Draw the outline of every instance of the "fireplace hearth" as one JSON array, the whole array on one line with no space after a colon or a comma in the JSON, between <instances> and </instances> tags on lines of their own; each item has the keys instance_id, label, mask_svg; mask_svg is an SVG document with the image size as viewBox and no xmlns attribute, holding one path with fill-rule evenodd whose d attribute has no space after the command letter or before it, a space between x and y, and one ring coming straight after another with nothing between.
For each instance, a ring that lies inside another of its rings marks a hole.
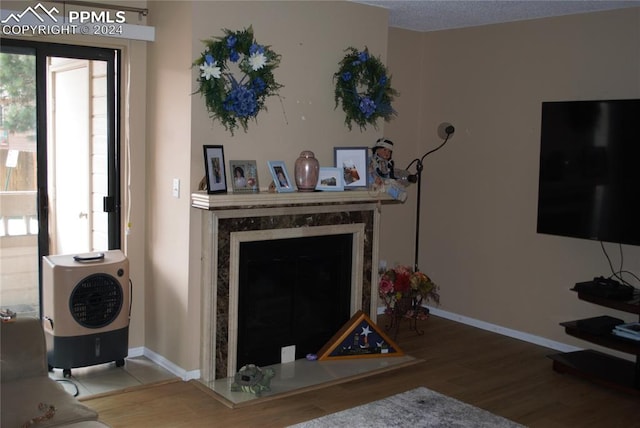
<instances>
[{"instance_id":1,"label":"fireplace hearth","mask_svg":"<svg viewBox=\"0 0 640 428\"><path fill-rule=\"evenodd\" d=\"M375 321L377 304L376 289L372 285L377 283L378 246L379 203L395 202L385 195L365 191L270 194L207 195L204 191L192 194L192 205L203 210L202 283L202 320L201 379L206 382L232 376L244 361L260 365L265 363L254 361L255 355L243 356L247 347L242 343L242 329L253 320L247 317L247 303L242 303L243 295L240 284L245 271L241 261L243 249L256 243L260 246L269 241L276 244L295 241L300 238L320 239L344 236L352 248L338 250L339 244L329 244L336 251L342 251L340 258L349 261L348 287L340 287L348 290L338 306L348 307L348 313L343 323L360 308ZM285 319L292 316L299 331L316 328L311 324L306 326L291 313L282 312L277 299L287 300L294 298L289 295L284 297L248 298L263 306L259 309L265 317ZM275 281L274 277L255 275L254 280L268 282L267 287L283 286L281 280ZM327 308L328 302L316 293L304 305L317 300L317 306ZM296 344L297 359L308 349ZM321 277L321 271L313 272L314 280ZM279 361L281 343L277 343L277 357ZM322 318L323 314L317 311L316 316ZM288 252L300 252L294 248ZM274 354L275 346L269 353ZM326 283L335 281L329 278ZM343 313L336 317L345 317Z\"/></svg>"}]
</instances>

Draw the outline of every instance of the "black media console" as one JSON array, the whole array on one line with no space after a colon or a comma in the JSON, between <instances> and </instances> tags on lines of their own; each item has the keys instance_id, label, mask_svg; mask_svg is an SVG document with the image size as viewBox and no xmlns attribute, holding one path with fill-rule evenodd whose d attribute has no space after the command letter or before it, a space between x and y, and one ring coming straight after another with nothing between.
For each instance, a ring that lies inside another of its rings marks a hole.
<instances>
[{"instance_id":1,"label":"black media console","mask_svg":"<svg viewBox=\"0 0 640 428\"><path fill-rule=\"evenodd\" d=\"M640 341L622 338L611 333L597 333L581 327L586 320L575 320L561 323L567 334L607 348L630 354L635 356L635 362L597 351L589 350L555 354L549 356L553 361L553 369L561 373L568 373L583 377L601 384L631 393L640 394ZM630 300L618 300L577 292L579 299L598 305L634 314L640 315L640 290L635 290L633 296Z\"/></svg>"}]
</instances>

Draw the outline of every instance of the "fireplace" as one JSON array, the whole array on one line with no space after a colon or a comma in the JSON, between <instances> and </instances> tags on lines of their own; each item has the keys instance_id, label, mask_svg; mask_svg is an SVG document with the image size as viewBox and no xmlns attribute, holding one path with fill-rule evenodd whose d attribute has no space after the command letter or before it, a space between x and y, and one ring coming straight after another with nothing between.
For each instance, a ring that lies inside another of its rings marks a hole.
<instances>
[{"instance_id":1,"label":"fireplace","mask_svg":"<svg viewBox=\"0 0 640 428\"><path fill-rule=\"evenodd\" d=\"M206 381L233 376L239 367L237 363L246 361L261 364L238 355L243 326L247 323L245 303L241 304L243 292L239 289L245 270L241 264L241 255L249 245L271 241L276 244L292 244L291 240L343 236L350 245L350 250L333 248L349 261L348 287L341 287L346 303L339 304L348 306L348 318L360 308L375 321L377 304L376 293L377 276L378 250L379 203L393 201L383 195L363 191L279 194L245 194L213 195L200 192L192 194L192 205L203 210L202 283L202 318L201 379ZM240 353L245 352L245 345L240 344Z\"/></svg>"},{"instance_id":2,"label":"fireplace","mask_svg":"<svg viewBox=\"0 0 640 428\"><path fill-rule=\"evenodd\" d=\"M281 349L286 346L295 345L295 359L303 358L308 354L316 352L350 319L352 254L353 234L332 234L307 237L244 242L240 244L239 261L237 353L236 368L250 363L263 366L279 363L281 359Z\"/></svg>"}]
</instances>

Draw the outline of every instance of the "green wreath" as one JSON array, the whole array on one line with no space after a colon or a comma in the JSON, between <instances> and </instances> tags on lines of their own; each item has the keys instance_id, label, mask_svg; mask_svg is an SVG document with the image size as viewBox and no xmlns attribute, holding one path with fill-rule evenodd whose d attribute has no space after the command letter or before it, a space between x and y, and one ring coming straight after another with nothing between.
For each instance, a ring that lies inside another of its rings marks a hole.
<instances>
[{"instance_id":1,"label":"green wreath","mask_svg":"<svg viewBox=\"0 0 640 428\"><path fill-rule=\"evenodd\" d=\"M379 59L370 56L367 47L362 52L350 46L345 50L348 54L339 62L340 68L334 75L335 87L335 109L341 103L343 109L346 114L345 123L351 131L353 122L357 123L361 130L365 129L367 124L371 124L377 129L377 120L383 117L385 121L389 121L397 114L390 104L399 93L391 87L391 78L388 74L386 68Z\"/></svg>"},{"instance_id":2,"label":"green wreath","mask_svg":"<svg viewBox=\"0 0 640 428\"><path fill-rule=\"evenodd\" d=\"M249 119L256 120L256 115L265 108L265 100L268 96L276 95L282 86L274 80L273 70L279 66L280 56L271 50L269 46L260 45L255 41L252 26L241 31L223 30L226 36L203 41L207 48L194 63L201 72L197 80L199 84L198 92L204 97L207 110L214 121L218 120L232 134L240 125L246 133ZM237 65L240 77L239 81L229 67L229 62Z\"/></svg>"}]
</instances>

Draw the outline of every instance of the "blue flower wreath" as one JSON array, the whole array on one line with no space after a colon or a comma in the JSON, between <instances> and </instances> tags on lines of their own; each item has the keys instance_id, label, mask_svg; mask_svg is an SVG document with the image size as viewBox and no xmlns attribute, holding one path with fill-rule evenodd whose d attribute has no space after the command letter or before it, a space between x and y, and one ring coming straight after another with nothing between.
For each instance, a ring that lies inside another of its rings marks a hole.
<instances>
[{"instance_id":1,"label":"blue flower wreath","mask_svg":"<svg viewBox=\"0 0 640 428\"><path fill-rule=\"evenodd\" d=\"M232 31L224 29L225 36L204 41L206 48L193 65L199 67L200 74L197 80L199 84L198 92L205 98L206 107L212 119L220 121L231 134L240 126L247 132L249 118L255 120L261 110L266 108L264 104L267 96L276 95L282 86L274 80L273 71L279 65L280 57L267 46L258 44L254 38L252 26L242 31ZM230 70L227 62L236 63L241 73L239 81Z\"/></svg>"},{"instance_id":2,"label":"blue flower wreath","mask_svg":"<svg viewBox=\"0 0 640 428\"><path fill-rule=\"evenodd\" d=\"M334 74L335 88L335 108L341 103L343 109L346 114L345 123L351 131L353 122L357 123L361 130L365 129L367 124L371 124L377 129L377 118L383 118L388 121L397 114L390 104L399 93L391 87L391 78L388 74L386 68L379 59L370 56L367 47L362 52L350 46L345 50L348 54L341 60L338 72Z\"/></svg>"}]
</instances>

